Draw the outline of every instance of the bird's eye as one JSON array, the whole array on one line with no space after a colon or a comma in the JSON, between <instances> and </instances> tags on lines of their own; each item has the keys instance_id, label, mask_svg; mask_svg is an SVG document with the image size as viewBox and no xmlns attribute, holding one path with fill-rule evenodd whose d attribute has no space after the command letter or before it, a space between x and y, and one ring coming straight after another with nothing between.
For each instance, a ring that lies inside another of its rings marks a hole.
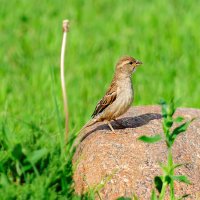
<instances>
[{"instance_id":1,"label":"bird's eye","mask_svg":"<svg viewBox=\"0 0 200 200\"><path fill-rule=\"evenodd\" d=\"M131 61L128 63L132 65L134 63Z\"/></svg>"}]
</instances>

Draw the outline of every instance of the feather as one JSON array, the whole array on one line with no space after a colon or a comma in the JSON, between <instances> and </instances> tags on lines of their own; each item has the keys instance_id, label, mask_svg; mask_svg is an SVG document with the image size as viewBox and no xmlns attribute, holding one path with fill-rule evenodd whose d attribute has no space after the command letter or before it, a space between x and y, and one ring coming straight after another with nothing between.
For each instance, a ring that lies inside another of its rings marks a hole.
<instances>
[{"instance_id":1,"label":"feather","mask_svg":"<svg viewBox=\"0 0 200 200\"><path fill-rule=\"evenodd\" d=\"M96 117L98 114L102 113L105 109L106 108L110 105L116 100L117 96L117 86L115 81L113 79L113 83L112 81L111 85L107 91L105 95L98 103L92 115L92 118Z\"/></svg>"}]
</instances>

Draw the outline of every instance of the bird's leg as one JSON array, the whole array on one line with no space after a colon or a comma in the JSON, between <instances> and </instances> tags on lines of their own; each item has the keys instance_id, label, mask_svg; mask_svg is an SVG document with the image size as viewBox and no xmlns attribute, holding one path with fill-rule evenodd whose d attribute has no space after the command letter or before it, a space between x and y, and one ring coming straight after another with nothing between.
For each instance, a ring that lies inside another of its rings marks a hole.
<instances>
[{"instance_id":1,"label":"bird's leg","mask_svg":"<svg viewBox=\"0 0 200 200\"><path fill-rule=\"evenodd\" d=\"M108 120L107 123L113 133L115 133L115 132L110 122Z\"/></svg>"},{"instance_id":2,"label":"bird's leg","mask_svg":"<svg viewBox=\"0 0 200 200\"><path fill-rule=\"evenodd\" d=\"M114 119L112 120L115 121L116 125L117 123L121 128L125 128L127 127L117 121L118 120Z\"/></svg>"}]
</instances>

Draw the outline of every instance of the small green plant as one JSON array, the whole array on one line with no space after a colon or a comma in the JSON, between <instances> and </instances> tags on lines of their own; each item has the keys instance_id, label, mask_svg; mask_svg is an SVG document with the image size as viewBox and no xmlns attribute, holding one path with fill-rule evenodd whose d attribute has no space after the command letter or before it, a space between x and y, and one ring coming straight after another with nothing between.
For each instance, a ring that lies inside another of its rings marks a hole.
<instances>
[{"instance_id":1,"label":"small green plant","mask_svg":"<svg viewBox=\"0 0 200 200\"><path fill-rule=\"evenodd\" d=\"M155 190L152 191L152 193L151 200L164 200L166 192L166 190L169 186L170 196L170 200L177 200L182 199L188 196L189 195L184 195L181 197L175 197L174 185L174 181L185 182L183 183L190 184L190 182L186 176L182 175L175 175L174 170L175 172L175 169L182 166L182 164L176 164L173 162L172 147L174 143L177 136L186 131L189 125L193 120L194 119L184 122L184 117L178 117L174 118L173 116L176 110L176 106L173 100L168 104L164 101L161 102L162 110L162 115L163 119L162 124L163 130L163 134L159 134L152 136L146 136L144 135L138 138L140 140L147 143L155 143L160 141L163 140L166 142L167 150L167 162L166 164L162 163L160 163L160 167L162 168L162 172L163 172L161 176L156 176L154 179L155 188L158 190L159 195L157 197ZM176 123L181 123L182 121L182 124L177 126L176 128L172 129L172 126Z\"/></svg>"}]
</instances>

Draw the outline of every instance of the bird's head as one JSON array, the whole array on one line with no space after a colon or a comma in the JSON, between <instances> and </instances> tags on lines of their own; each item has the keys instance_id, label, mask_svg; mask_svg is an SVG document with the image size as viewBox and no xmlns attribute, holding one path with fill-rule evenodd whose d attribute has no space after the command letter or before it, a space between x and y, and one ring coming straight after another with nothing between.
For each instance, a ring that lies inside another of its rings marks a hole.
<instances>
[{"instance_id":1,"label":"bird's head","mask_svg":"<svg viewBox=\"0 0 200 200\"><path fill-rule=\"evenodd\" d=\"M122 56L124 57L120 58L116 65L116 72L125 74L126 75L130 75L135 71L138 66L142 64L142 62L137 60L130 56Z\"/></svg>"}]
</instances>

